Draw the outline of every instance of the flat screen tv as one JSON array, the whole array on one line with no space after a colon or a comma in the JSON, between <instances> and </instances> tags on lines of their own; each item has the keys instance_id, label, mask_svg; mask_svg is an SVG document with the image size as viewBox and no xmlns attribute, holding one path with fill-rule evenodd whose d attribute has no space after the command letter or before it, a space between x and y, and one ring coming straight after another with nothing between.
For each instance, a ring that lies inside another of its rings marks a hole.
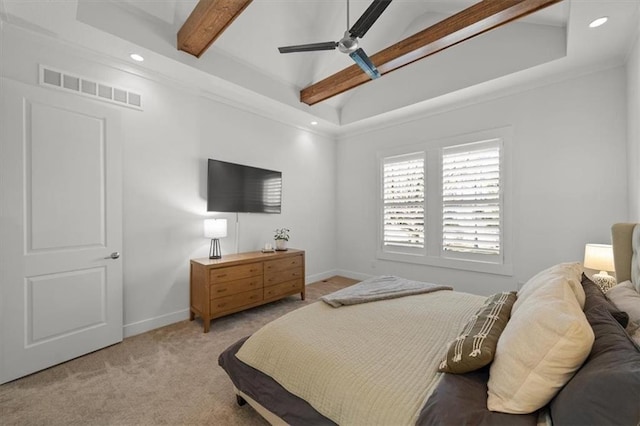
<instances>
[{"instance_id":1,"label":"flat screen tv","mask_svg":"<svg viewBox=\"0 0 640 426\"><path fill-rule=\"evenodd\" d=\"M207 211L218 212L274 213L281 213L282 185L282 172L221 161L208 158L207 201Z\"/></svg>"}]
</instances>

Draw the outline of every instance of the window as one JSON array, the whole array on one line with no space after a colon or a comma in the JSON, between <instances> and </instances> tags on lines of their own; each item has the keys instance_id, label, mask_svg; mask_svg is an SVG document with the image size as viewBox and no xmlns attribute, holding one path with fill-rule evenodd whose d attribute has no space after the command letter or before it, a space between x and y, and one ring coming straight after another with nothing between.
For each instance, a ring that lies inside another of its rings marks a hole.
<instances>
[{"instance_id":1,"label":"window","mask_svg":"<svg viewBox=\"0 0 640 426\"><path fill-rule=\"evenodd\" d=\"M501 239L500 150L498 141L491 141L443 148L442 161L442 251L491 256L500 255Z\"/></svg>"},{"instance_id":2,"label":"window","mask_svg":"<svg viewBox=\"0 0 640 426\"><path fill-rule=\"evenodd\" d=\"M379 154L381 181L380 235L378 257L384 259L508 275L511 273L510 259L506 249L508 245L507 206L505 202L506 172L504 147L511 131L506 128L457 137Z\"/></svg>"},{"instance_id":3,"label":"window","mask_svg":"<svg viewBox=\"0 0 640 426\"><path fill-rule=\"evenodd\" d=\"M383 205L383 245L407 248L424 248L424 199L425 195L424 182L424 155L420 153L386 158L383 165L383 187L382 191Z\"/></svg>"}]
</instances>

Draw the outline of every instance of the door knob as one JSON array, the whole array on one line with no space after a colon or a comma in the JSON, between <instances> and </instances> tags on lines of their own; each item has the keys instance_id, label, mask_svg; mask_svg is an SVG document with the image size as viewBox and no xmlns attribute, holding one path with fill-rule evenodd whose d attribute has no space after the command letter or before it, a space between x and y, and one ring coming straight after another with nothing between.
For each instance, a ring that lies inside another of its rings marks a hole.
<instances>
[{"instance_id":1,"label":"door knob","mask_svg":"<svg viewBox=\"0 0 640 426\"><path fill-rule=\"evenodd\" d=\"M120 253L118 252L114 252L109 255L110 256L105 257L105 259L114 259L114 260L119 258L120 257Z\"/></svg>"}]
</instances>

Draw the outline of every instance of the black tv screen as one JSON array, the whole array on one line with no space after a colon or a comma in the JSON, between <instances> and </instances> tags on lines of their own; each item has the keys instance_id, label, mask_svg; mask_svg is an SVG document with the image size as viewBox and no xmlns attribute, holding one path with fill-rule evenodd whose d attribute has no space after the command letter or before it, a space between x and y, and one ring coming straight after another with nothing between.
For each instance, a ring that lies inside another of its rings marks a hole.
<instances>
[{"instance_id":1,"label":"black tv screen","mask_svg":"<svg viewBox=\"0 0 640 426\"><path fill-rule=\"evenodd\" d=\"M282 183L282 172L269 170L216 160L208 159L207 199L207 211L216 212L280 213L281 213Z\"/></svg>"}]
</instances>

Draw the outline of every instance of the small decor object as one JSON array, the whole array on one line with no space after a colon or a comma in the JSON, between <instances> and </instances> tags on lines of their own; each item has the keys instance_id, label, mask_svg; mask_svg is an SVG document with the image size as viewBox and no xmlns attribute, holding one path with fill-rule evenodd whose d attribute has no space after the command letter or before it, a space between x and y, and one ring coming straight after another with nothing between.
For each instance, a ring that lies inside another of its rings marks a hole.
<instances>
[{"instance_id":1,"label":"small decor object","mask_svg":"<svg viewBox=\"0 0 640 426\"><path fill-rule=\"evenodd\" d=\"M270 253L275 251L271 243L265 243L264 247L262 250L263 253Z\"/></svg>"},{"instance_id":2,"label":"small decor object","mask_svg":"<svg viewBox=\"0 0 640 426\"><path fill-rule=\"evenodd\" d=\"M290 230L286 228L280 228L275 230L274 239L276 243L276 251L287 251L287 242L289 239L289 234Z\"/></svg>"},{"instance_id":3,"label":"small decor object","mask_svg":"<svg viewBox=\"0 0 640 426\"><path fill-rule=\"evenodd\" d=\"M592 276L592 280L600 287L604 293L617 284L616 279L608 274L607 271L614 271L613 253L611 245L599 244L586 244L585 248L584 263L584 267L600 271L600 272Z\"/></svg>"},{"instance_id":4,"label":"small decor object","mask_svg":"<svg viewBox=\"0 0 640 426\"><path fill-rule=\"evenodd\" d=\"M211 238L211 242L209 256L210 259L220 259L222 258L220 245L219 238L223 238L227 236L227 219L208 219L204 221L204 236L207 238Z\"/></svg>"}]
</instances>

